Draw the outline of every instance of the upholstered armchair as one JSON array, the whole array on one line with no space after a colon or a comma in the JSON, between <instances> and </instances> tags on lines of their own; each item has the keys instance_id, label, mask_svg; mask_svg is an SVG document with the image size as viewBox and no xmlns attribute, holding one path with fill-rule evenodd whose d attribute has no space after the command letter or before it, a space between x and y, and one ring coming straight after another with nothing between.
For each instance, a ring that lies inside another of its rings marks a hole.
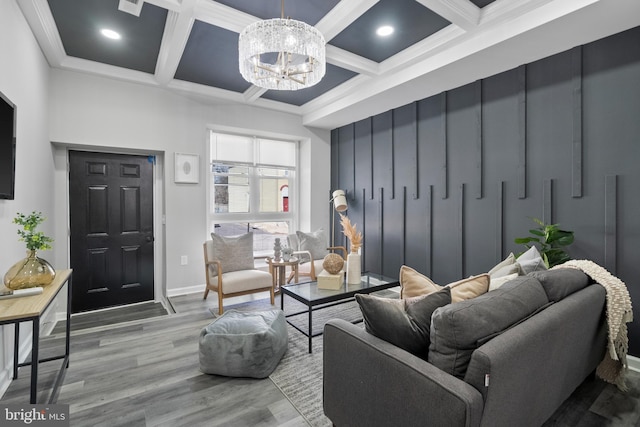
<instances>
[{"instance_id":1,"label":"upholstered armchair","mask_svg":"<svg viewBox=\"0 0 640 427\"><path fill-rule=\"evenodd\" d=\"M294 234L288 235L288 244L294 250L293 254L301 260L298 269L298 276L309 276L312 281L317 281L317 276L323 269L323 265L324 257L330 252L340 251L341 256L346 259L347 252L345 246L327 246L327 238L323 229L310 233L298 231ZM288 284L294 276L293 271L288 278Z\"/></svg>"},{"instance_id":2,"label":"upholstered armchair","mask_svg":"<svg viewBox=\"0 0 640 427\"><path fill-rule=\"evenodd\" d=\"M223 314L223 298L238 296L259 292L269 291L272 306L274 303L274 293L272 277L268 272L255 269L253 254L253 238L252 233L231 237L225 237L212 233L212 239L207 241L203 244L205 265L206 287L203 298L206 299L210 290L215 291L218 296L219 314Z\"/></svg>"}]
</instances>

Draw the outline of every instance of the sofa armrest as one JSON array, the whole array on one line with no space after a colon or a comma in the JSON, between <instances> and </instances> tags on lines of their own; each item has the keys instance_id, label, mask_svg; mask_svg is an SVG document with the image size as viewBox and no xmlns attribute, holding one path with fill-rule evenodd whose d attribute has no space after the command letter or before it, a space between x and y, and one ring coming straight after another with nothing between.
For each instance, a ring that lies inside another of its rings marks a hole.
<instances>
[{"instance_id":1,"label":"sofa armrest","mask_svg":"<svg viewBox=\"0 0 640 427\"><path fill-rule=\"evenodd\" d=\"M483 401L480 392L465 382L446 373L417 357L366 332L363 328L340 319L332 319L324 327L323 374L323 401L325 414L337 426L414 425L443 426L476 426L480 424L483 407Z\"/></svg>"}]
</instances>

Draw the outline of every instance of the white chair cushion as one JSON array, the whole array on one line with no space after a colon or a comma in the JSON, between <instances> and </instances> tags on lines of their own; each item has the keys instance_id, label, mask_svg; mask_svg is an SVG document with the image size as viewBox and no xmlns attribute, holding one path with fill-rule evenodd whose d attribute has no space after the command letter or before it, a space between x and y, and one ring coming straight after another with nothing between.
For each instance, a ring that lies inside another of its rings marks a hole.
<instances>
[{"instance_id":1,"label":"white chair cushion","mask_svg":"<svg viewBox=\"0 0 640 427\"><path fill-rule=\"evenodd\" d=\"M311 263L308 262L306 263L299 264L299 273L305 274L309 274L311 269ZM315 274L318 275L323 271L323 263L324 259L319 259L321 260L314 260Z\"/></svg>"},{"instance_id":2,"label":"white chair cushion","mask_svg":"<svg viewBox=\"0 0 640 427\"><path fill-rule=\"evenodd\" d=\"M222 274L222 286L224 294L239 292L271 287L273 285L271 273L259 270L241 270ZM217 276L211 277L211 283L217 283Z\"/></svg>"}]
</instances>

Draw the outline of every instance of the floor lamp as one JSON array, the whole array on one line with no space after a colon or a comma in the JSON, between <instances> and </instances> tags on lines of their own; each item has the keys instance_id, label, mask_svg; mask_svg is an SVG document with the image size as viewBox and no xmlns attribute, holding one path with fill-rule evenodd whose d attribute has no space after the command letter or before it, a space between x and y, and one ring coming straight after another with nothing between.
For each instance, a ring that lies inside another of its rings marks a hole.
<instances>
[{"instance_id":1,"label":"floor lamp","mask_svg":"<svg viewBox=\"0 0 640 427\"><path fill-rule=\"evenodd\" d=\"M334 209L332 209L331 213L332 217L331 236L331 246L334 247L335 245L335 212L342 212L346 211L348 207L346 198L345 191L341 190L336 190L332 193L332 197L330 201L333 205Z\"/></svg>"}]
</instances>

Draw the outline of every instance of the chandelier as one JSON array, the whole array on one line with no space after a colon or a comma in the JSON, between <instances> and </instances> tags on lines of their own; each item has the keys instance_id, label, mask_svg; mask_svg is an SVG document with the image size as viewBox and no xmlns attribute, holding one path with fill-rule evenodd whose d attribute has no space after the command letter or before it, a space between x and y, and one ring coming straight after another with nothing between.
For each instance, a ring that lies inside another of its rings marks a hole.
<instances>
[{"instance_id":1,"label":"chandelier","mask_svg":"<svg viewBox=\"0 0 640 427\"><path fill-rule=\"evenodd\" d=\"M249 25L239 35L239 66L240 72L244 79L256 86L274 90L297 90L313 86L323 78L326 70L325 57L325 40L322 34L314 27L303 22L284 17L284 0L281 1L281 18L258 21Z\"/></svg>"}]
</instances>

